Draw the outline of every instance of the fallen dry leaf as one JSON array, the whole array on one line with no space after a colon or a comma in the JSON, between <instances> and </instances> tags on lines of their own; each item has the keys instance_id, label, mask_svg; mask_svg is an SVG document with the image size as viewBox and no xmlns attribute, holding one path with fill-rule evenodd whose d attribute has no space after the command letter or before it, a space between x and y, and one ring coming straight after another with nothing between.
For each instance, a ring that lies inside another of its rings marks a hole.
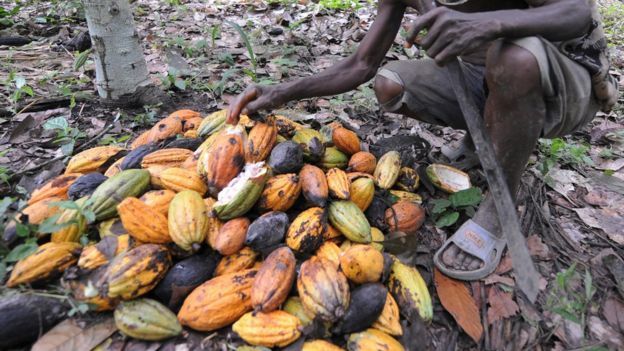
<instances>
[{"instance_id":1,"label":"fallen dry leaf","mask_svg":"<svg viewBox=\"0 0 624 351\"><path fill-rule=\"evenodd\" d=\"M583 208L579 209L573 209L588 226L601 229L606 233L609 238L619 245L624 245L624 233L622 229L624 226L624 216L614 210L607 208L598 209L592 208Z\"/></svg>"},{"instance_id":2,"label":"fallen dry leaf","mask_svg":"<svg viewBox=\"0 0 624 351\"><path fill-rule=\"evenodd\" d=\"M106 339L117 330L112 316L83 328L79 325L75 319L67 319L56 326L37 340L30 351L89 351Z\"/></svg>"},{"instance_id":3,"label":"fallen dry leaf","mask_svg":"<svg viewBox=\"0 0 624 351\"><path fill-rule=\"evenodd\" d=\"M548 245L544 244L540 236L533 234L527 238L527 245L530 253L532 257L536 257L542 260L550 260L550 251Z\"/></svg>"},{"instance_id":4,"label":"fallen dry leaf","mask_svg":"<svg viewBox=\"0 0 624 351\"><path fill-rule=\"evenodd\" d=\"M495 273L488 275L484 280L485 285L493 285L491 284L501 283L510 287L514 287L515 286L515 282L513 278L505 276L502 276Z\"/></svg>"},{"instance_id":5,"label":"fallen dry leaf","mask_svg":"<svg viewBox=\"0 0 624 351\"><path fill-rule=\"evenodd\" d=\"M605 318L608 322L614 329L619 331L620 333L624 333L624 303L620 301L613 296L611 296L604 301L603 308L603 314Z\"/></svg>"},{"instance_id":6,"label":"fallen dry leaf","mask_svg":"<svg viewBox=\"0 0 624 351\"><path fill-rule=\"evenodd\" d=\"M481 321L479 309L474 299L470 293L467 284L447 277L435 268L434 275L434 281L437 293L442 305L453 317L462 329L478 344L483 334L483 327Z\"/></svg>"},{"instance_id":7,"label":"fallen dry leaf","mask_svg":"<svg viewBox=\"0 0 624 351\"><path fill-rule=\"evenodd\" d=\"M494 286L490 289L488 296L488 302L490 306L487 312L489 325L493 323L500 320L511 317L517 314L519 310L519 307L513 299L512 294L501 290L498 287Z\"/></svg>"}]
</instances>

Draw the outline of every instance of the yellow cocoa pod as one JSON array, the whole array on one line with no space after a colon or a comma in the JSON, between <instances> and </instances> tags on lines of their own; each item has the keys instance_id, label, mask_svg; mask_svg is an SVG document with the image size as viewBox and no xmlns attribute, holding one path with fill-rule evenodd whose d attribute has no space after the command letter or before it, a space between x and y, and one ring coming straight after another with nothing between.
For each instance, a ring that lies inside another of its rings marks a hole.
<instances>
[{"instance_id":1,"label":"yellow cocoa pod","mask_svg":"<svg viewBox=\"0 0 624 351\"><path fill-rule=\"evenodd\" d=\"M193 290L185 300L178 314L178 320L184 325L196 330L205 332L219 329L229 325L237 320L252 309L250 296L252 284L257 271L254 269L249 269L243 271L219 276L209 280Z\"/></svg>"},{"instance_id":2,"label":"yellow cocoa pod","mask_svg":"<svg viewBox=\"0 0 624 351\"><path fill-rule=\"evenodd\" d=\"M321 318L322 320L334 322L341 318L344 314L348 306L350 296L348 283L346 278L335 264L326 259L314 256L302 264L297 282L297 289L303 305L306 310L310 315Z\"/></svg>"},{"instance_id":3,"label":"yellow cocoa pod","mask_svg":"<svg viewBox=\"0 0 624 351\"><path fill-rule=\"evenodd\" d=\"M27 215L28 217L28 223L33 224L41 224L44 220L53 216L61 211L54 203L55 202L64 201L66 198L55 196L49 197L36 202L26 207L22 210L22 214ZM20 217L20 222L24 219Z\"/></svg>"},{"instance_id":4,"label":"yellow cocoa pod","mask_svg":"<svg viewBox=\"0 0 624 351\"><path fill-rule=\"evenodd\" d=\"M258 254L249 247L245 247L238 252L231 255L226 256L222 257L217 266L215 270L215 276L225 275L231 273L239 272L246 269L252 268L256 263Z\"/></svg>"},{"instance_id":5,"label":"yellow cocoa pod","mask_svg":"<svg viewBox=\"0 0 624 351\"><path fill-rule=\"evenodd\" d=\"M396 182L400 172L401 165L400 154L396 151L390 151L382 156L376 166L374 174L375 182L377 186L383 189L389 189L393 187Z\"/></svg>"},{"instance_id":6,"label":"yellow cocoa pod","mask_svg":"<svg viewBox=\"0 0 624 351\"><path fill-rule=\"evenodd\" d=\"M149 206L137 198L132 197L128 197L121 202L117 207L118 212L122 223L124 227L133 238L141 242L145 243L164 244L172 241L169 234L167 218L155 209Z\"/></svg>"},{"instance_id":7,"label":"yellow cocoa pod","mask_svg":"<svg viewBox=\"0 0 624 351\"><path fill-rule=\"evenodd\" d=\"M147 170L150 175L150 184L151 184L153 188L159 189L163 189L165 187L164 186L161 179L162 173L169 167L158 165L154 165L147 168Z\"/></svg>"},{"instance_id":8,"label":"yellow cocoa pod","mask_svg":"<svg viewBox=\"0 0 624 351\"><path fill-rule=\"evenodd\" d=\"M409 192L413 192L417 190L419 186L420 182L420 178L416 170L410 167L402 167L400 171L399 176L395 185L395 186L401 190Z\"/></svg>"},{"instance_id":9,"label":"yellow cocoa pod","mask_svg":"<svg viewBox=\"0 0 624 351\"><path fill-rule=\"evenodd\" d=\"M168 215L168 211L170 203L173 199L176 193L171 190L153 190L147 192L140 197L140 200L160 213L166 217Z\"/></svg>"},{"instance_id":10,"label":"yellow cocoa pod","mask_svg":"<svg viewBox=\"0 0 624 351\"><path fill-rule=\"evenodd\" d=\"M147 130L143 132L131 143L130 149L133 150L140 146L144 145L150 142L148 139L149 138L150 130Z\"/></svg>"},{"instance_id":11,"label":"yellow cocoa pod","mask_svg":"<svg viewBox=\"0 0 624 351\"><path fill-rule=\"evenodd\" d=\"M81 248L80 244L72 242L51 242L42 245L33 253L25 258L18 261L12 271L9 279L6 284L9 288L22 284L38 282L59 274L76 262L81 252Z\"/></svg>"},{"instance_id":12,"label":"yellow cocoa pod","mask_svg":"<svg viewBox=\"0 0 624 351\"><path fill-rule=\"evenodd\" d=\"M332 198L343 200L348 200L350 197L350 182L345 171L337 168L332 168L327 172L326 176L328 184L329 194Z\"/></svg>"},{"instance_id":13,"label":"yellow cocoa pod","mask_svg":"<svg viewBox=\"0 0 624 351\"><path fill-rule=\"evenodd\" d=\"M412 202L418 204L422 204L422 197L419 195L415 193L405 191L397 190L390 190L391 195L395 198L396 198L397 203L399 201L407 201Z\"/></svg>"},{"instance_id":14,"label":"yellow cocoa pod","mask_svg":"<svg viewBox=\"0 0 624 351\"><path fill-rule=\"evenodd\" d=\"M345 350L331 343L324 340L315 340L307 341L303 344L302 351L343 351Z\"/></svg>"},{"instance_id":15,"label":"yellow cocoa pod","mask_svg":"<svg viewBox=\"0 0 624 351\"><path fill-rule=\"evenodd\" d=\"M286 235L286 243L292 250L300 252L312 253L316 251L323 241L323 234L325 226L327 225L323 209L319 207L313 207L300 213L290 225Z\"/></svg>"},{"instance_id":16,"label":"yellow cocoa pod","mask_svg":"<svg viewBox=\"0 0 624 351\"><path fill-rule=\"evenodd\" d=\"M389 335L381 331L371 328L361 332L352 334L348 338L347 349L349 351L377 351L381 350L388 351L404 351L403 346L395 339Z\"/></svg>"},{"instance_id":17,"label":"yellow cocoa pod","mask_svg":"<svg viewBox=\"0 0 624 351\"><path fill-rule=\"evenodd\" d=\"M96 244L88 246L83 249L78 261L77 266L85 270L93 270L109 263L109 261L119 254L133 248L135 244L134 239L126 233L125 235L104 237L101 241Z\"/></svg>"},{"instance_id":18,"label":"yellow cocoa pod","mask_svg":"<svg viewBox=\"0 0 624 351\"><path fill-rule=\"evenodd\" d=\"M153 299L142 298L130 301L125 301L120 303L115 310L114 315L115 324L122 333L136 339L143 340L163 340L178 335L182 332L182 328L175 315L166 307Z\"/></svg>"},{"instance_id":19,"label":"yellow cocoa pod","mask_svg":"<svg viewBox=\"0 0 624 351\"><path fill-rule=\"evenodd\" d=\"M78 173L84 174L98 171L101 166L124 150L123 148L117 146L110 145L106 146L100 146L85 150L73 156L70 160L65 170L65 174Z\"/></svg>"},{"instance_id":20,"label":"yellow cocoa pod","mask_svg":"<svg viewBox=\"0 0 624 351\"><path fill-rule=\"evenodd\" d=\"M63 225L62 228L52 233L51 238L51 242L78 242L87 229L87 221L84 215L79 211L75 209L71 209L64 209L59 218L57 219L56 224ZM81 198L75 202L78 206L82 207L88 198Z\"/></svg>"},{"instance_id":21,"label":"yellow cocoa pod","mask_svg":"<svg viewBox=\"0 0 624 351\"><path fill-rule=\"evenodd\" d=\"M340 268L347 278L357 284L370 283L379 281L382 275L384 267L384 259L382 254L370 245L354 245L343 253L340 259Z\"/></svg>"},{"instance_id":22,"label":"yellow cocoa pod","mask_svg":"<svg viewBox=\"0 0 624 351\"><path fill-rule=\"evenodd\" d=\"M399 308L396 302L390 293L388 293L384 307L381 314L375 322L370 326L373 328L394 336L400 336L403 334L402 329L400 322L400 313Z\"/></svg>"},{"instance_id":23,"label":"yellow cocoa pod","mask_svg":"<svg viewBox=\"0 0 624 351\"><path fill-rule=\"evenodd\" d=\"M116 257L109 266L105 274L108 287L107 295L113 298L118 297L124 300L130 300L151 291L164 276L171 265L171 258L168 250L164 246L155 244L144 244L130 250Z\"/></svg>"},{"instance_id":24,"label":"yellow cocoa pod","mask_svg":"<svg viewBox=\"0 0 624 351\"><path fill-rule=\"evenodd\" d=\"M127 230L124 228L122 223L119 217L116 217L99 223L97 227L100 238L101 239L107 236L118 236L128 234Z\"/></svg>"},{"instance_id":25,"label":"yellow cocoa pod","mask_svg":"<svg viewBox=\"0 0 624 351\"><path fill-rule=\"evenodd\" d=\"M360 210L365 211L369 207L373 200L375 192L375 188L374 181L369 178L362 177L355 180L351 183L350 188L351 201L357 205Z\"/></svg>"},{"instance_id":26,"label":"yellow cocoa pod","mask_svg":"<svg viewBox=\"0 0 624 351\"><path fill-rule=\"evenodd\" d=\"M191 190L196 192L203 196L206 192L208 188L196 171L182 168L173 167L165 170L160 174L160 178L163 188L171 190L175 192L180 192L186 190Z\"/></svg>"},{"instance_id":27,"label":"yellow cocoa pod","mask_svg":"<svg viewBox=\"0 0 624 351\"><path fill-rule=\"evenodd\" d=\"M290 296L286 301L283 306L283 310L297 317L300 321L303 326L307 326L313 322L313 318L306 312L301 300L298 296Z\"/></svg>"},{"instance_id":28,"label":"yellow cocoa pod","mask_svg":"<svg viewBox=\"0 0 624 351\"><path fill-rule=\"evenodd\" d=\"M433 308L431 298L426 284L422 277L416 268L403 264L395 257L393 257L393 263L391 268L391 272L388 283L388 289L401 307L402 313L411 318L417 314L426 322L431 321L433 314Z\"/></svg>"},{"instance_id":29,"label":"yellow cocoa pod","mask_svg":"<svg viewBox=\"0 0 624 351\"><path fill-rule=\"evenodd\" d=\"M207 230L208 232L208 221L207 210L204 201L196 191L186 190L177 194L171 202L169 208L168 220L169 226L169 233L173 241L184 250L196 252L201 247L201 243L205 241Z\"/></svg>"},{"instance_id":30,"label":"yellow cocoa pod","mask_svg":"<svg viewBox=\"0 0 624 351\"><path fill-rule=\"evenodd\" d=\"M276 175L268 180L257 204L258 208L262 211L279 211L284 212L291 208L299 197L301 190L301 186L298 175L294 173Z\"/></svg>"},{"instance_id":31,"label":"yellow cocoa pod","mask_svg":"<svg viewBox=\"0 0 624 351\"><path fill-rule=\"evenodd\" d=\"M180 148L169 148L155 151L147 155L142 159L141 163L141 167L146 169L155 166L163 166L167 168L176 167L180 167L188 157L193 155L193 152L189 150Z\"/></svg>"},{"instance_id":32,"label":"yellow cocoa pod","mask_svg":"<svg viewBox=\"0 0 624 351\"><path fill-rule=\"evenodd\" d=\"M379 252L383 251L383 242L385 238L383 232L377 228L373 227L371 227L371 235L372 239L371 246L378 250Z\"/></svg>"},{"instance_id":33,"label":"yellow cocoa pod","mask_svg":"<svg viewBox=\"0 0 624 351\"><path fill-rule=\"evenodd\" d=\"M257 123L251 130L245 143L244 152L245 150L245 161L248 163L254 163L264 161L269 155L275 144L277 136L277 129L273 123Z\"/></svg>"},{"instance_id":34,"label":"yellow cocoa pod","mask_svg":"<svg viewBox=\"0 0 624 351\"><path fill-rule=\"evenodd\" d=\"M55 197L59 197L63 199L68 199L67 193L69 188L74 181L83 174L77 173L73 173L71 174L66 174L60 175L54 178L32 192L30 199L28 201L28 205L32 205L35 203L47 198Z\"/></svg>"},{"instance_id":35,"label":"yellow cocoa pod","mask_svg":"<svg viewBox=\"0 0 624 351\"><path fill-rule=\"evenodd\" d=\"M325 241L321 246L316 252L316 256L327 259L333 263L337 266L341 265L340 264L340 257L342 254L342 252L338 246L334 243L330 241Z\"/></svg>"},{"instance_id":36,"label":"yellow cocoa pod","mask_svg":"<svg viewBox=\"0 0 624 351\"><path fill-rule=\"evenodd\" d=\"M255 313L250 312L245 314L233 325L232 329L244 340L248 343L253 345L269 347L284 347L296 341L301 335L301 329L302 327L298 318L286 312L280 310L266 313L261 312Z\"/></svg>"},{"instance_id":37,"label":"yellow cocoa pod","mask_svg":"<svg viewBox=\"0 0 624 351\"><path fill-rule=\"evenodd\" d=\"M121 170L122 172L121 165L124 161L125 157L122 157L109 166L104 173L104 177L105 176L109 178L121 172Z\"/></svg>"}]
</instances>

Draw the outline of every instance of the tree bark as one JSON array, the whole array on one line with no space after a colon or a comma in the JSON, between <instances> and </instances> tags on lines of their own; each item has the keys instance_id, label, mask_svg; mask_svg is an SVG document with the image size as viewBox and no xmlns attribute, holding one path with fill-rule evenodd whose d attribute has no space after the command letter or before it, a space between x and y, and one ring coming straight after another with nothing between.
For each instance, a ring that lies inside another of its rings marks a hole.
<instances>
[{"instance_id":1,"label":"tree bark","mask_svg":"<svg viewBox=\"0 0 624 351\"><path fill-rule=\"evenodd\" d=\"M147 67L134 23L129 0L83 0L84 8L95 57L96 71L96 84L99 95L106 102L112 103L129 104L140 102L147 103L156 95L162 94L159 89L155 88L149 78Z\"/></svg>"}]
</instances>

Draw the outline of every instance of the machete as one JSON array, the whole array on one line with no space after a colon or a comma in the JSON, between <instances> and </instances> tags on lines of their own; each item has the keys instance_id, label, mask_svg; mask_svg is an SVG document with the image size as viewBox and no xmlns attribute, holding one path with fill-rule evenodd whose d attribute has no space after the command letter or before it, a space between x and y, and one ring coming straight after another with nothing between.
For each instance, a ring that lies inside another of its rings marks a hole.
<instances>
[{"instance_id":1,"label":"machete","mask_svg":"<svg viewBox=\"0 0 624 351\"><path fill-rule=\"evenodd\" d=\"M490 137L485 131L485 123L475 103L468 94L468 86L457 58L446 66L447 67L455 93L477 153L488 182L490 191L494 199L500 225L507 241L508 250L510 254L517 284L519 288L526 296L531 303L535 302L538 292L539 275L532 261L526 244L526 240L521 231L517 211L501 167L496 157Z\"/></svg>"}]
</instances>

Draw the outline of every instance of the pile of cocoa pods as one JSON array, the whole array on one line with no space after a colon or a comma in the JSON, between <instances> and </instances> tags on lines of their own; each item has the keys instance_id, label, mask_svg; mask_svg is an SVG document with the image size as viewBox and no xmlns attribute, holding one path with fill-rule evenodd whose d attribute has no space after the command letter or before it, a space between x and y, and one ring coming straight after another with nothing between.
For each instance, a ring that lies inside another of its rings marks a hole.
<instances>
[{"instance_id":1,"label":"pile of cocoa pods","mask_svg":"<svg viewBox=\"0 0 624 351\"><path fill-rule=\"evenodd\" d=\"M417 190L420 180L414 168L402 167L399 152L391 151L378 158L363 149L359 136L336 121L316 130L278 115L267 115L261 122L242 116L238 125L227 125L225 109L203 118L196 111L180 110L168 115L131 143L130 147L100 146L73 155L63 173L34 191L17 221L37 225L53 222L57 229L51 234L40 234L38 250L13 266L6 286L62 284L76 300L89 305L93 311L113 311L117 328L129 337L145 340L161 340L181 335L184 326L203 333L230 327L245 343L261 349L287 346L304 337L303 350L401 350L402 319L417 316L426 322L432 320L432 303L426 284L417 269L384 252L384 236L391 232L416 233L426 219ZM450 171L439 164L428 170L434 184L452 193L451 185L435 182L435 171ZM320 323L323 332L311 339L304 331L313 323ZM387 194L384 201L378 200L375 192Z\"/></svg>"}]
</instances>

